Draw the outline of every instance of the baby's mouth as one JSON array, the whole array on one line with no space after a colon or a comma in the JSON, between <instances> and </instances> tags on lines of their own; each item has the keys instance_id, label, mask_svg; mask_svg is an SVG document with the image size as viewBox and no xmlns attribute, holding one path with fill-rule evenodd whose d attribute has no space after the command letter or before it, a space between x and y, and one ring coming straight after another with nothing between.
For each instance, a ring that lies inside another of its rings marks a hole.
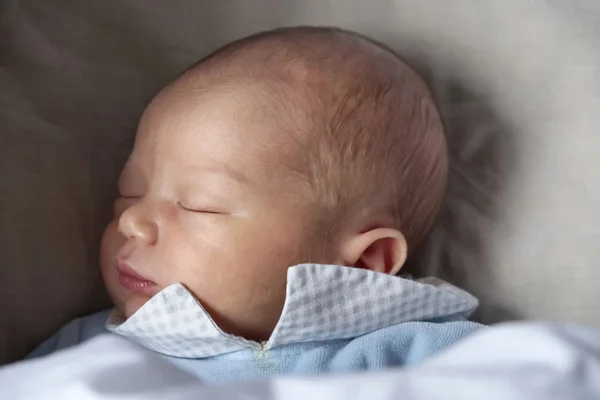
<instances>
[{"instance_id":1,"label":"baby's mouth","mask_svg":"<svg viewBox=\"0 0 600 400\"><path fill-rule=\"evenodd\" d=\"M120 284L125 288L135 293L150 296L155 295L160 289L158 285L154 282L146 279L140 275L125 262L117 260L115 264L118 271L118 276Z\"/></svg>"}]
</instances>

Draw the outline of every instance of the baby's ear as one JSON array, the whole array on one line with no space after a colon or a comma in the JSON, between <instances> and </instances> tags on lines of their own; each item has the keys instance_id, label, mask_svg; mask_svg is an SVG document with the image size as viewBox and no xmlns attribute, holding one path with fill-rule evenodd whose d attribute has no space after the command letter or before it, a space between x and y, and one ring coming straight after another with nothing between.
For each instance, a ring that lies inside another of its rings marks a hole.
<instances>
[{"instance_id":1,"label":"baby's ear","mask_svg":"<svg viewBox=\"0 0 600 400\"><path fill-rule=\"evenodd\" d=\"M344 265L367 269L372 271L394 275L397 274L406 261L407 253L407 244L403 234L398 230L390 228L375 228L363 233L359 233L349 238L342 244L341 253Z\"/></svg>"}]
</instances>

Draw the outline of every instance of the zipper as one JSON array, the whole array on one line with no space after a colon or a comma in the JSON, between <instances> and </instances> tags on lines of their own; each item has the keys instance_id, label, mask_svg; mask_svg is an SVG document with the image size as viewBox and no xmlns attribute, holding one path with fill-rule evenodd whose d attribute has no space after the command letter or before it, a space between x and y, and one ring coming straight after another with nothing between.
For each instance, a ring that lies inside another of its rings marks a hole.
<instances>
[{"instance_id":1,"label":"zipper","mask_svg":"<svg viewBox=\"0 0 600 400\"><path fill-rule=\"evenodd\" d=\"M269 351L266 347L267 341L253 343L255 359L258 370L266 377L270 376L276 373L275 367L269 358Z\"/></svg>"}]
</instances>

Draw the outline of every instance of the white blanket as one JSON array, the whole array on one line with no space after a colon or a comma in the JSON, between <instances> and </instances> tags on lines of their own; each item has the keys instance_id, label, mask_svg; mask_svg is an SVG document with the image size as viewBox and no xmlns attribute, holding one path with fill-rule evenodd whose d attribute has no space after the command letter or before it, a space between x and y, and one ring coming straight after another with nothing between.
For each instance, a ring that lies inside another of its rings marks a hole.
<instances>
[{"instance_id":1,"label":"white blanket","mask_svg":"<svg viewBox=\"0 0 600 400\"><path fill-rule=\"evenodd\" d=\"M534 324L510 324L489 329L474 335L443 354L415 368L391 370L377 373L336 376L282 378L232 386L208 386L181 371L152 353L116 336L103 336L75 348L57 353L45 358L20 363L0 369L0 398L4 400L24 399L98 400L102 399L185 400L190 399L232 400L236 399L293 400L363 400L496 399L508 400L555 399L575 400L582 399L600 399L600 331L581 327Z\"/></svg>"}]
</instances>

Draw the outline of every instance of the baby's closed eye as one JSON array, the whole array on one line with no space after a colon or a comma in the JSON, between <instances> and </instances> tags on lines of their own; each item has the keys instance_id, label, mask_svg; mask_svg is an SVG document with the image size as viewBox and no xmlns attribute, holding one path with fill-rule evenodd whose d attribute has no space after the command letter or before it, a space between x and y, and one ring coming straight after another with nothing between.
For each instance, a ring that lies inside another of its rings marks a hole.
<instances>
[{"instance_id":1,"label":"baby's closed eye","mask_svg":"<svg viewBox=\"0 0 600 400\"><path fill-rule=\"evenodd\" d=\"M204 205L206 206L191 205L185 204L179 201L178 200L178 205L185 211L193 212L194 213L217 214L226 214L223 210L219 210L216 206Z\"/></svg>"},{"instance_id":2,"label":"baby's closed eye","mask_svg":"<svg viewBox=\"0 0 600 400\"><path fill-rule=\"evenodd\" d=\"M220 205L213 202L203 203L205 202L176 201L175 203L181 210L192 213L203 214L215 214L213 215L227 214L224 208ZM115 216L119 216L128 209L140 201L143 196L139 195L126 195L122 194L115 200L114 209Z\"/></svg>"}]
</instances>

